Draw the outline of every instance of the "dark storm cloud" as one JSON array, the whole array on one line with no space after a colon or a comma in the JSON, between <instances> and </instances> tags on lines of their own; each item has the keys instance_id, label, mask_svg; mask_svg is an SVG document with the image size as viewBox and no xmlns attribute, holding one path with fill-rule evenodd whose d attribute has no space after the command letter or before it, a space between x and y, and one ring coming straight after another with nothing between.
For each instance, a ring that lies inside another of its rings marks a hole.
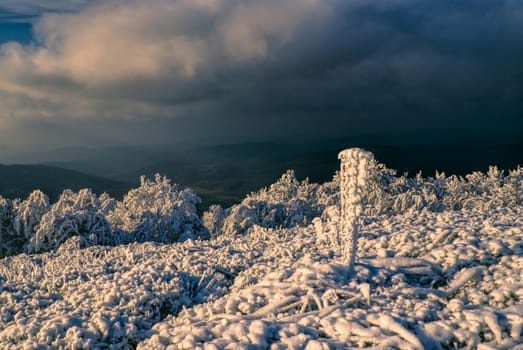
<instances>
[{"instance_id":1,"label":"dark storm cloud","mask_svg":"<svg viewBox=\"0 0 523 350\"><path fill-rule=\"evenodd\" d=\"M0 97L4 109L0 114L0 121L5 127L30 124L32 120L48 120L57 125L69 125L77 121L100 125L98 132L112 134L118 124L122 135L136 135L135 123L145 123L150 140L159 138L160 130L171 129L173 137L205 138L212 134L268 137L299 134L303 137L397 129L466 127L523 129L523 122L519 116L523 108L523 3L518 1L322 0L277 0L251 1L193 0L169 1L110 0L94 2L73 14L56 14L41 16L34 29L39 44L26 46L11 43L0 48Z\"/></svg>"}]
</instances>

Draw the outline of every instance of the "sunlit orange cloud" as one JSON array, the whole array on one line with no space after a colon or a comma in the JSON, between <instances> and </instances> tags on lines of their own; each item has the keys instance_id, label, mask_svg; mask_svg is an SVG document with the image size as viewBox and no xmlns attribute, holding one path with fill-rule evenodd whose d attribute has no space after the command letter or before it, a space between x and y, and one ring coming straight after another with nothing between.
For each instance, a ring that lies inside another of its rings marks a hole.
<instances>
[{"instance_id":1,"label":"sunlit orange cloud","mask_svg":"<svg viewBox=\"0 0 523 350\"><path fill-rule=\"evenodd\" d=\"M160 100L166 86L170 89L169 96L179 93L181 97L194 85L198 88L198 79L210 79L221 71L233 69L237 65L253 60L274 59L275 50L293 37L300 27L325 13L327 6L316 0L296 0L251 2L216 0L163 0L145 1L132 0L128 1L103 1L95 2L76 13L45 14L37 21L34 28L37 44L23 46L13 43L1 46L0 71L7 72L0 83L0 94L23 95L25 99L38 100L39 112L33 115L41 115L45 109L50 109L51 115L64 113L69 116L89 114L98 106L117 105L114 114L121 114L116 101L137 103L141 98L139 94L128 92L139 90L141 85L157 90ZM32 111L13 105L18 116L31 115ZM66 111L73 100L73 111ZM109 94L111 102L105 100Z\"/></svg>"}]
</instances>

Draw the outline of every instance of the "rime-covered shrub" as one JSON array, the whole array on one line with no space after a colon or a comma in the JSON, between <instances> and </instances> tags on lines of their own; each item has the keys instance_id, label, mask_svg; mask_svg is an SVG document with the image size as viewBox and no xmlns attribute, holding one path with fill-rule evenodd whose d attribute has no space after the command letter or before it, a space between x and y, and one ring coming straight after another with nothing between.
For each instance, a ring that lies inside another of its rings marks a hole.
<instances>
[{"instance_id":1,"label":"rime-covered shrub","mask_svg":"<svg viewBox=\"0 0 523 350\"><path fill-rule=\"evenodd\" d=\"M211 205L206 212L203 213L202 218L203 225L206 227L209 232L211 238L217 237L220 233L221 228L223 227L224 221L226 217L226 210L220 205Z\"/></svg>"},{"instance_id":2,"label":"rime-covered shrub","mask_svg":"<svg viewBox=\"0 0 523 350\"><path fill-rule=\"evenodd\" d=\"M516 168L518 169L510 170L509 169L508 176L504 178L503 183L503 197L505 201L505 205L512 207L523 204L523 169L519 166Z\"/></svg>"},{"instance_id":3,"label":"rime-covered shrub","mask_svg":"<svg viewBox=\"0 0 523 350\"><path fill-rule=\"evenodd\" d=\"M434 177L423 178L420 174L412 178L405 176L396 176L394 171L379 164L374 185L367 188L368 212L377 215L384 214L393 215L403 213L410 210L418 210L425 209L430 211L439 212L446 210L475 209L486 210L502 207L512 207L523 204L523 170L519 167L514 170L510 170L507 175L496 167L490 167L487 173L474 172L463 177L454 175L448 177L443 173L436 173Z\"/></svg>"},{"instance_id":4,"label":"rime-covered shrub","mask_svg":"<svg viewBox=\"0 0 523 350\"><path fill-rule=\"evenodd\" d=\"M313 215L321 214L324 208L334 203L339 195L339 173L335 173L333 181L325 183L321 185L309 182L308 178L302 181L298 181L293 170L287 170L275 183L266 188L254 193L251 193L249 197L256 200L266 200L270 203L277 203L285 205L298 201L306 202L311 208Z\"/></svg>"},{"instance_id":5,"label":"rime-covered shrub","mask_svg":"<svg viewBox=\"0 0 523 350\"><path fill-rule=\"evenodd\" d=\"M422 177L420 173L413 177L409 177L405 174L401 176L397 175L395 170L389 169L385 165L375 162L373 174L365 188L363 202L366 216L395 215L413 210L417 211L423 209L435 212L440 212L445 210L476 209L486 210L501 207L514 206L523 204L523 170L519 167L514 170L509 171L507 175L496 167L490 167L487 173L474 172L463 177L454 175L448 177L443 173L436 172L435 177ZM339 200L336 196L336 203L339 207Z\"/></svg>"},{"instance_id":6,"label":"rime-covered shrub","mask_svg":"<svg viewBox=\"0 0 523 350\"><path fill-rule=\"evenodd\" d=\"M476 208L486 210L502 207L512 207L523 204L523 169L520 167L509 171L507 175L496 167L490 167L487 173L477 172L469 174L464 177L452 176L447 179L447 190L444 201L448 208L456 210Z\"/></svg>"},{"instance_id":7,"label":"rime-covered shrub","mask_svg":"<svg viewBox=\"0 0 523 350\"><path fill-rule=\"evenodd\" d=\"M96 195L92 193L90 189L83 189L76 193L70 190L64 190L57 202L53 204L50 210L42 216L36 232L29 239L24 250L29 253L56 250L64 241L73 236L78 236L82 237L84 241L90 244L113 244L113 239L111 227L100 208L100 203Z\"/></svg>"},{"instance_id":8,"label":"rime-covered shrub","mask_svg":"<svg viewBox=\"0 0 523 350\"><path fill-rule=\"evenodd\" d=\"M15 215L12 201L1 196L0 197L0 258L16 254L20 252L24 242L24 237L18 234L14 226Z\"/></svg>"},{"instance_id":9,"label":"rime-covered shrub","mask_svg":"<svg viewBox=\"0 0 523 350\"><path fill-rule=\"evenodd\" d=\"M236 205L227 210L228 214L224 220L223 225L220 232L227 235L242 235L255 225L265 228L288 227L303 226L309 220L304 212L311 212L308 207L304 210L297 205L292 204L288 206L277 203L270 203L266 201L254 200L247 198L238 205ZM299 202L301 204L307 204L304 202Z\"/></svg>"},{"instance_id":10,"label":"rime-covered shrub","mask_svg":"<svg viewBox=\"0 0 523 350\"><path fill-rule=\"evenodd\" d=\"M41 190L34 190L28 197L26 200L19 202L15 207L16 215L14 223L16 232L21 236L28 240L34 235L40 222L42 217L50 210L50 204L48 196L44 194Z\"/></svg>"},{"instance_id":11,"label":"rime-covered shrub","mask_svg":"<svg viewBox=\"0 0 523 350\"><path fill-rule=\"evenodd\" d=\"M341 243L340 242L338 235L340 220L340 207L337 205L333 205L326 208L325 209L320 217L313 219L313 223L316 233L318 239L326 244L331 247L339 247Z\"/></svg>"},{"instance_id":12,"label":"rime-covered shrub","mask_svg":"<svg viewBox=\"0 0 523 350\"><path fill-rule=\"evenodd\" d=\"M420 173L413 177L409 177L405 174L401 176L397 175L395 170L387 168L384 164L373 162L371 176L362 190L363 194L362 203L364 213L367 218L377 217L382 215L391 216L413 211L427 210L434 212L441 212L447 210L475 209L486 210L501 208L512 208L523 205L523 168L519 167L507 172L500 171L497 167L490 167L487 173L475 172L462 177L454 175L448 177L443 173L436 172L435 177L422 177ZM332 233L338 230L339 223L336 215L330 215L339 211L341 207L339 193L329 197L332 204L329 208L329 215L324 211L320 218L315 219L314 226L319 236L328 241L332 240ZM324 191L325 186L334 187L339 187L339 177L335 176L333 181L318 186L320 192Z\"/></svg>"},{"instance_id":13,"label":"rime-covered shrub","mask_svg":"<svg viewBox=\"0 0 523 350\"><path fill-rule=\"evenodd\" d=\"M293 170L289 170L282 175L280 179L268 187L250 194L239 204L225 210L220 211L213 206L204 215L206 225L216 236L222 233L229 235L242 235L255 225L266 228L275 228L279 227L288 228L309 225L315 217L320 216L325 207L336 203L339 192L336 188L336 181L320 185L313 183L309 183L308 179L300 182L296 178Z\"/></svg>"},{"instance_id":14,"label":"rime-covered shrub","mask_svg":"<svg viewBox=\"0 0 523 350\"><path fill-rule=\"evenodd\" d=\"M108 194L104 192L100 195L98 199L100 204L100 208L101 212L105 215L112 211L116 208L117 201Z\"/></svg>"},{"instance_id":15,"label":"rime-covered shrub","mask_svg":"<svg viewBox=\"0 0 523 350\"><path fill-rule=\"evenodd\" d=\"M437 173L435 178L423 178L419 172L416 177L410 178L407 175L397 176L395 170L387 168L385 165L373 161L370 165L372 171L367 184L363 190L363 195L362 202L365 214L368 216L391 215L399 214L411 210L420 210L424 208L431 211L439 212L445 210L445 206L443 202L443 197L445 193L445 185L444 174Z\"/></svg>"},{"instance_id":16,"label":"rime-covered shrub","mask_svg":"<svg viewBox=\"0 0 523 350\"><path fill-rule=\"evenodd\" d=\"M231 208L227 209L227 215L223 221L223 224L218 231L229 236L242 235L246 233L249 229L255 225L259 225L260 222L269 215L266 202L243 200L240 204L232 206ZM274 208L273 212L277 210Z\"/></svg>"},{"instance_id":17,"label":"rime-covered shrub","mask_svg":"<svg viewBox=\"0 0 523 350\"><path fill-rule=\"evenodd\" d=\"M367 218L377 217L383 215L391 216L413 211L427 210L434 212L441 212L446 210L473 209L489 210L499 207L513 207L523 204L523 169L519 167L506 173L492 166L487 173L476 172L462 177L453 175L448 177L443 173L438 172L432 177L422 177L421 172L412 178L405 174L399 176L396 171L374 160L369 164L369 178L362 192L361 204L363 212ZM340 209L340 195L339 191L340 181L339 173L334 174L333 180L320 185L297 180L293 171L289 169L278 181L266 188L250 194L240 203L228 209L214 207L204 214L204 221L214 237L222 233L236 235L245 233L254 225L268 228L301 226L310 224L314 218L322 218L315 221L315 227L320 231L325 230L333 232L338 223L331 220L332 215L321 215L327 207Z\"/></svg>"},{"instance_id":18,"label":"rime-covered shrub","mask_svg":"<svg viewBox=\"0 0 523 350\"><path fill-rule=\"evenodd\" d=\"M128 192L121 202L117 202L113 210L108 213L107 217L113 228L123 240L142 242L146 241L167 242L174 242L188 238L208 238L208 233L197 214L196 205L201 199L190 189L179 190L178 184L171 184L169 179L156 174L155 179L151 181L142 175L140 186Z\"/></svg>"}]
</instances>

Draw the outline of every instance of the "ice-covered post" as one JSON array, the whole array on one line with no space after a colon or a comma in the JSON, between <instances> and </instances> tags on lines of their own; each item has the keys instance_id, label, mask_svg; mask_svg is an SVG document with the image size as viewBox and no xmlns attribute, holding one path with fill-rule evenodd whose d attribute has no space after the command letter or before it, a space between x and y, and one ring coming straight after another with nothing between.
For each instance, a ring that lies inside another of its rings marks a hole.
<instances>
[{"instance_id":1,"label":"ice-covered post","mask_svg":"<svg viewBox=\"0 0 523 350\"><path fill-rule=\"evenodd\" d=\"M362 212L363 189L366 184L370 167L373 161L373 154L358 148L352 148L341 151L337 157L341 160L340 183L341 206L340 221L341 229L339 232L339 241L341 245L342 258L347 267L347 277L351 276L354 266L356 257L358 234L359 218Z\"/></svg>"}]
</instances>

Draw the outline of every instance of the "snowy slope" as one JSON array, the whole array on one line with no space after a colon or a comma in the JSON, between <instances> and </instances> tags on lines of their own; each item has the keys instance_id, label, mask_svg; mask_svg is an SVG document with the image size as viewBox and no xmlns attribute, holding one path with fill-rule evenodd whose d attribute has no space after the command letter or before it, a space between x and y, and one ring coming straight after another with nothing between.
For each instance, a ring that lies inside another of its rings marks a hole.
<instances>
[{"instance_id":1,"label":"snowy slope","mask_svg":"<svg viewBox=\"0 0 523 350\"><path fill-rule=\"evenodd\" d=\"M336 349L355 348L396 349L452 349L456 348L523 349L523 208L514 207L504 209L447 211L436 213L424 210L368 219L361 228L357 262L353 278L345 282L339 251L316 225L286 229L267 229L256 226L243 236L219 236L209 241L189 241L173 244L137 243L112 247L95 246L81 249L77 237L71 238L55 252L31 255L22 254L0 260L0 349L38 348L163 349Z\"/></svg>"}]
</instances>

